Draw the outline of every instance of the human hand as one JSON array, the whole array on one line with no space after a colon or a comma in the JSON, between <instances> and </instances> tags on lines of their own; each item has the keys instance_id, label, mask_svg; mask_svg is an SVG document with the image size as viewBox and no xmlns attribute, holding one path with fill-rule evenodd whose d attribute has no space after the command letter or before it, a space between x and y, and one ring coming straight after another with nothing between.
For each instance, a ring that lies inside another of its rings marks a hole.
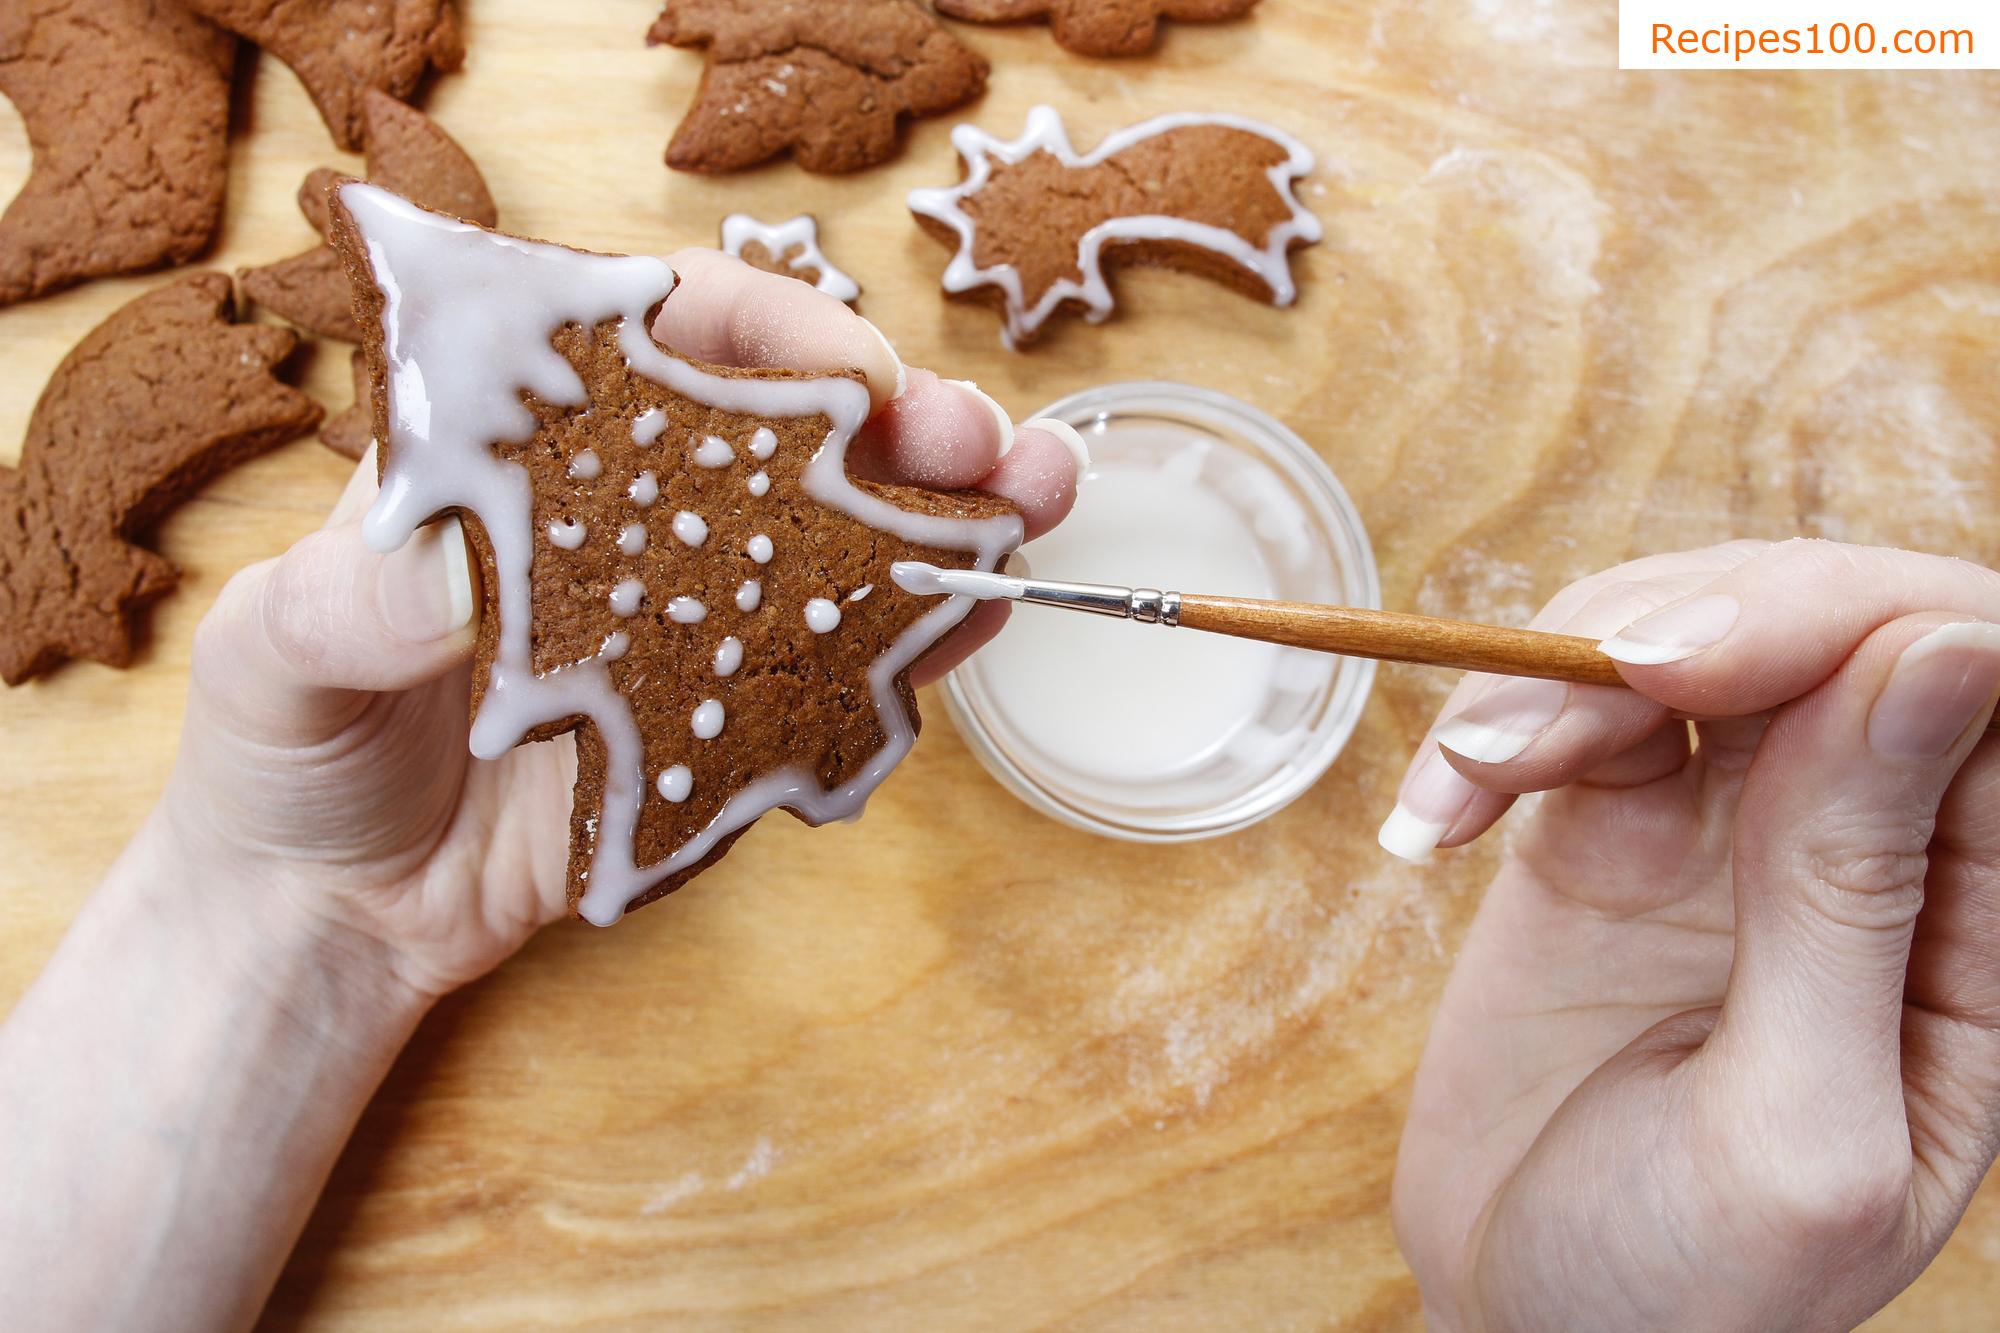
<instances>
[{"instance_id":1,"label":"human hand","mask_svg":"<svg viewBox=\"0 0 2000 1333\"><path fill-rule=\"evenodd\" d=\"M1453 695L1413 764L1383 842L1406 856L1475 839L1523 792L1549 791L1505 852L1449 980L1417 1078L1393 1191L1395 1228L1438 1328L1849 1327L1881 1307L1920 1274L1950 1233L2000 1146L2000 741L1987 735L2000 668L2000 575L1958 560L1821 542L1743 543L1634 562L1566 588L1534 622L1537 627L1605 637L1634 691L1471 677Z\"/></svg>"},{"instance_id":2,"label":"human hand","mask_svg":"<svg viewBox=\"0 0 2000 1333\"><path fill-rule=\"evenodd\" d=\"M439 523L387 558L367 550L359 522L376 492L374 458L365 458L324 529L232 579L197 633L190 701L178 765L147 837L193 860L202 881L243 885L381 960L404 985L431 997L488 971L562 910L575 746L571 738L519 747L494 763L468 757L466 710L476 607L457 523ZM653 334L679 353L718 364L864 371L877 410L850 450L850 466L867 478L945 488L977 486L1015 501L1032 537L1061 519L1073 501L1082 445L1072 431L1045 423L1016 430L989 396L922 370L905 370L874 326L802 282L758 271L712 251L692 250L670 257L682 283L662 308ZM981 607L913 673L918 683L937 677L998 630L1005 606Z\"/></svg>"}]
</instances>

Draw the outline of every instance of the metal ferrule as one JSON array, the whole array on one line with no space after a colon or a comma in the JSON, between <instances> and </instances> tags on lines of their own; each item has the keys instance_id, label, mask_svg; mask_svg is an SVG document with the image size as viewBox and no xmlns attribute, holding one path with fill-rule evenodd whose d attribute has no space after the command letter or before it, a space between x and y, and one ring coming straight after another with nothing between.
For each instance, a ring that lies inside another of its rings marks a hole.
<instances>
[{"instance_id":1,"label":"metal ferrule","mask_svg":"<svg viewBox=\"0 0 2000 1333\"><path fill-rule=\"evenodd\" d=\"M1058 582L1029 579L1024 581L1022 592L1013 600L1088 612L1118 618L1173 626L1179 623L1181 597L1179 593L1105 585Z\"/></svg>"}]
</instances>

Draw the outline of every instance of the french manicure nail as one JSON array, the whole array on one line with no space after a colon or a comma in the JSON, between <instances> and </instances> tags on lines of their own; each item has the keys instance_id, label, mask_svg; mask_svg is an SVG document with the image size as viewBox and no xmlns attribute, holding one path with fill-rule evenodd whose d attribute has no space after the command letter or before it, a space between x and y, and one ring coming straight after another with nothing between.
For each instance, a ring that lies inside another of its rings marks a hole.
<instances>
[{"instance_id":1,"label":"french manicure nail","mask_svg":"<svg viewBox=\"0 0 2000 1333\"><path fill-rule=\"evenodd\" d=\"M1089 469L1091 459L1087 445L1077 430L1067 422L1052 418L1038 418L1024 423L1024 428L1038 429L1054 435L1068 449L1076 463L1079 479Z\"/></svg>"},{"instance_id":2,"label":"french manicure nail","mask_svg":"<svg viewBox=\"0 0 2000 1333\"><path fill-rule=\"evenodd\" d=\"M979 388L975 382L968 380L948 380L944 382L967 390L982 399L995 418L999 432L999 446L996 458L1004 457L1011 449L1014 437L1014 424L1005 409L996 400Z\"/></svg>"},{"instance_id":3,"label":"french manicure nail","mask_svg":"<svg viewBox=\"0 0 2000 1333\"><path fill-rule=\"evenodd\" d=\"M1378 844L1398 858L1415 863L1427 862L1444 836L1468 808L1479 789L1451 768L1450 764L1433 748L1406 779L1397 804L1378 832Z\"/></svg>"},{"instance_id":4,"label":"french manicure nail","mask_svg":"<svg viewBox=\"0 0 2000 1333\"><path fill-rule=\"evenodd\" d=\"M1598 644L1600 651L1618 661L1634 665L1656 665L1681 661L1713 646L1727 636L1740 615L1741 605L1735 597L1724 594L1711 594L1684 601L1649 614Z\"/></svg>"},{"instance_id":5,"label":"french manicure nail","mask_svg":"<svg viewBox=\"0 0 2000 1333\"><path fill-rule=\"evenodd\" d=\"M1557 719L1570 695L1569 687L1559 682L1521 678L1502 680L1455 715L1438 726L1434 736L1440 746L1475 762L1491 764L1509 761L1521 754Z\"/></svg>"},{"instance_id":6,"label":"french manicure nail","mask_svg":"<svg viewBox=\"0 0 2000 1333\"><path fill-rule=\"evenodd\" d=\"M2000 691L2000 625L1970 622L1941 626L1904 649L1870 711L1867 729L1869 745L1877 754L1889 759L1933 759L1945 755Z\"/></svg>"},{"instance_id":7,"label":"french manicure nail","mask_svg":"<svg viewBox=\"0 0 2000 1333\"><path fill-rule=\"evenodd\" d=\"M888 355L890 362L894 367L895 378L891 399L901 397L907 388L908 381L906 368L897 354L893 345L880 328L864 317L857 316L865 327L879 340Z\"/></svg>"},{"instance_id":8,"label":"french manicure nail","mask_svg":"<svg viewBox=\"0 0 2000 1333\"><path fill-rule=\"evenodd\" d=\"M427 643L459 631L472 620L473 596L463 528L457 518L448 518L420 530L404 546L384 559L378 586L384 620L391 632L409 643Z\"/></svg>"}]
</instances>

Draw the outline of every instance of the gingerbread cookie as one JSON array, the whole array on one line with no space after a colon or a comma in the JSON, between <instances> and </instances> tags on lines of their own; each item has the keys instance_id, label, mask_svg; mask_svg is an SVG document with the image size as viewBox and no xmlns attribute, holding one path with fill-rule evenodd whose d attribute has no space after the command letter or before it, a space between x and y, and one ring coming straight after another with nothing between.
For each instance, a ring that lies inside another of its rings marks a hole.
<instances>
[{"instance_id":1,"label":"gingerbread cookie","mask_svg":"<svg viewBox=\"0 0 2000 1333\"><path fill-rule=\"evenodd\" d=\"M159 518L224 469L312 429L321 411L308 397L276 379L273 371L295 348L295 334L276 327L230 323L230 281L223 273L202 273L148 293L120 309L79 343L52 374L31 418L17 469L0 468L0 679L13 686L74 656L122 668L132 660L136 619L143 608L173 588L179 574L170 563L136 543Z\"/></svg>"},{"instance_id":2,"label":"gingerbread cookie","mask_svg":"<svg viewBox=\"0 0 2000 1333\"><path fill-rule=\"evenodd\" d=\"M461 147L428 115L373 88L361 94L368 179L426 206L490 226L497 222L497 208L477 167ZM289 259L239 272L244 292L251 299L316 335L359 343L345 271L330 246L322 244ZM342 174L324 167L308 175L298 194L299 210L323 237L327 232L326 196Z\"/></svg>"},{"instance_id":3,"label":"gingerbread cookie","mask_svg":"<svg viewBox=\"0 0 2000 1333\"><path fill-rule=\"evenodd\" d=\"M283 59L303 83L337 144L344 149L359 150L365 143L364 92L375 88L401 100L410 96L431 70L452 71L462 65L464 48L456 0L180 0L189 7Z\"/></svg>"},{"instance_id":4,"label":"gingerbread cookie","mask_svg":"<svg viewBox=\"0 0 2000 1333\"><path fill-rule=\"evenodd\" d=\"M22 116L32 150L32 167L26 183L0 219L0 305L11 304L97 276L136 272L187 261L207 247L220 221L226 185L230 79L235 42L228 34L169 0L11 0L0 19L0 88Z\"/></svg>"},{"instance_id":5,"label":"gingerbread cookie","mask_svg":"<svg viewBox=\"0 0 2000 1333\"><path fill-rule=\"evenodd\" d=\"M358 348L351 353L350 366L353 388L353 400L347 408L330 418L322 425L319 439L330 449L352 459L360 459L373 439L373 425L369 375L365 353Z\"/></svg>"},{"instance_id":6,"label":"gingerbread cookie","mask_svg":"<svg viewBox=\"0 0 2000 1333\"><path fill-rule=\"evenodd\" d=\"M934 0L938 12L954 18L987 23L1047 20L1058 43L1071 51L1088 56L1119 56L1143 54L1154 46L1160 18L1182 21L1214 21L1238 17L1252 9L1258 0Z\"/></svg>"},{"instance_id":7,"label":"gingerbread cookie","mask_svg":"<svg viewBox=\"0 0 2000 1333\"><path fill-rule=\"evenodd\" d=\"M725 216L721 225L721 249L759 269L808 282L818 290L851 305L862 293L858 282L827 259L819 244L816 218L807 213L775 225L764 224L744 213Z\"/></svg>"},{"instance_id":8,"label":"gingerbread cookie","mask_svg":"<svg viewBox=\"0 0 2000 1333\"><path fill-rule=\"evenodd\" d=\"M846 474L846 447L871 410L860 377L714 368L667 353L648 334L649 314L675 290L677 275L660 259L598 255L508 237L420 209L370 184L344 183L335 193L333 238L350 270L367 338L376 437L383 442L383 489L362 530L377 549L392 550L433 517L459 513L478 556L487 603L475 659L472 752L495 759L520 742L577 732L578 772L571 815L569 898L577 914L600 925L687 882L763 814L782 807L811 824L851 817L914 742L918 724L909 668L971 609L968 598L936 603L897 590L888 569L899 558L992 570L1021 539L1019 514L993 496L870 485ZM423 411L401 396L421 385Z\"/></svg>"},{"instance_id":9,"label":"gingerbread cookie","mask_svg":"<svg viewBox=\"0 0 2000 1333\"><path fill-rule=\"evenodd\" d=\"M805 5L792 0L670 0L648 34L648 43L707 48L707 60L695 100L668 147L665 161L676 170L721 173L752 166L790 150L801 168L820 173L849 172L880 162L894 153L899 117L935 115L962 105L982 92L990 67L912 0L823 0Z\"/></svg>"},{"instance_id":10,"label":"gingerbread cookie","mask_svg":"<svg viewBox=\"0 0 2000 1333\"><path fill-rule=\"evenodd\" d=\"M1092 324L1107 318L1113 306L1105 266L1154 265L1196 272L1283 307L1297 298L1288 252L1321 239L1321 225L1296 197L1295 184L1312 169L1313 155L1298 140L1266 124L1235 116L1186 113L1159 117L1116 132L1085 157L1073 151L1057 112L1046 106L1031 110L1023 136L1005 143L968 124L955 127L952 140L961 155L963 180L955 188L914 190L907 202L926 231L958 249L942 279L946 292L995 304L1005 319L1003 338L1011 348L1031 343L1061 308L1079 309Z\"/></svg>"}]
</instances>

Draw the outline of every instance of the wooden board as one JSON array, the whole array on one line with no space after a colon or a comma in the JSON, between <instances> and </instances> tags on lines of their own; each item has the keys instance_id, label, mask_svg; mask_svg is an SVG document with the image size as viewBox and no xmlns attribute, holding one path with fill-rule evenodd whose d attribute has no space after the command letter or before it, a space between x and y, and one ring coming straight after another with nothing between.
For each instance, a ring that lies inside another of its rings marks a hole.
<instances>
[{"instance_id":1,"label":"wooden board","mask_svg":"<svg viewBox=\"0 0 2000 1333\"><path fill-rule=\"evenodd\" d=\"M1348 755L1304 801L1249 833L1173 850L1099 841L1034 816L985 777L941 716L856 828L767 821L701 883L610 932L562 925L427 1021L365 1120L276 1295L274 1328L594 1327L1415 1327L1418 1302L1385 1215L1394 1145L1424 1027L1493 853L1447 857L1423 872L1391 863L1371 840L1403 761L1449 681L1389 668ZM1329 238L1304 258L1302 304L1279 313L1189 277L1127 275L1115 324L1067 330L1028 357L1001 351L992 315L937 299L945 251L909 222L903 193L956 178L946 120L917 125L895 164L851 179L812 179L786 164L719 181L668 174L658 158L702 65L694 54L643 47L647 0L472 0L469 68L440 83L430 107L484 166L509 227L592 247L651 252L712 239L720 214L818 212L830 253L866 284L863 306L913 361L977 379L1020 416L1068 391L1125 377L1173 377L1245 394L1295 427L1342 475L1373 531L1390 606L1516 622L1566 580L1629 555L1741 534L1821 533L1999 559L2000 86L1991 75L1617 74L1611 7L1589 0L1269 0L1247 23L1172 31L1156 59L1095 63L1063 54L1041 29L959 29L997 68L976 120L1011 136L1036 101L1061 106L1080 145L1147 114L1201 106L1265 117L1305 137L1324 163L1309 190ZM309 439L223 479L166 524L160 545L189 575L130 672L79 665L0 697L0 1005L22 990L167 774L194 624L230 570L275 553L318 521L347 469ZM226 269L287 254L311 240L291 197L308 167L340 162L290 73L264 58L239 101L227 229L211 262ZM0 458L12 458L36 393L68 345L152 279L104 282L0 314ZM1883 1327L1972 1327L2000 1307L2000 1193L1989 1187L1931 1272L1883 1317ZM0 193L26 174L19 122L0 118ZM346 354L330 347L310 367L312 391L342 403Z\"/></svg>"}]
</instances>

